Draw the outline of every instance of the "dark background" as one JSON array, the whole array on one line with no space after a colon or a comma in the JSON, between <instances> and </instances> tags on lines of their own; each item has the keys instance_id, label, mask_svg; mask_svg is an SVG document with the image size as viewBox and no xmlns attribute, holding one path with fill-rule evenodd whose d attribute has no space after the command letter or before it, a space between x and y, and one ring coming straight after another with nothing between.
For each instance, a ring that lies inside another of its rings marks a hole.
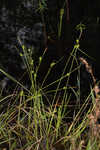
<instances>
[{"instance_id":1,"label":"dark background","mask_svg":"<svg viewBox=\"0 0 100 150\"><path fill-rule=\"evenodd\" d=\"M93 67L94 73L97 79L99 80L100 78L100 60L99 56L100 42L100 12L99 14L100 8L100 1L98 0L83 0L85 1L79 0L54 0L46 1L46 5L47 9L46 9L41 13L35 10L38 8L38 1L36 0L29 1L9 0L1 0L0 3L0 14L1 12L0 19L0 65L3 69L7 69L4 71L11 72L9 73L16 72L12 75L18 76L21 69L20 64L20 59L14 48L14 45L17 45L16 40L16 35L19 30L23 27L25 26L32 29L35 23L42 22L45 27L45 40L44 47L48 46L48 52L49 50L47 61L48 59L47 68L46 66L42 67L42 70L48 68L50 63L53 61L51 60L57 60L63 56L64 56L68 57L71 50L72 49L75 42L79 35L79 32L75 30L76 25L77 25L81 23L85 25L86 29L84 30L80 40L80 48L86 53L90 56L94 58L92 60L88 57L82 54L78 53L78 58L82 55L84 56L83 57L87 58ZM62 8L64 8L64 14L62 24L61 38L58 38L58 29L60 10ZM2 17L2 8L5 8L4 13L4 17ZM39 53L40 56L42 48L40 48ZM59 71L57 71L58 73L59 75ZM63 65L60 66L63 67ZM3 20L1 19L4 18Z\"/></svg>"}]
</instances>

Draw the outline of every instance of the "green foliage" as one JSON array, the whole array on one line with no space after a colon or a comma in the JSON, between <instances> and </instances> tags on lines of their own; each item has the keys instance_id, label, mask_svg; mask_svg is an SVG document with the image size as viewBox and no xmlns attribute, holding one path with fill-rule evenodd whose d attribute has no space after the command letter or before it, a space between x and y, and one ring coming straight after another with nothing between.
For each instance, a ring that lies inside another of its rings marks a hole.
<instances>
[{"instance_id":1,"label":"green foliage","mask_svg":"<svg viewBox=\"0 0 100 150\"><path fill-rule=\"evenodd\" d=\"M20 56L25 58L23 61L27 69L26 69L28 73L31 84L30 89L27 89L23 84L18 81L13 77L0 68L0 71L20 87L20 90L15 93L10 94L7 96L3 97L1 91L0 100L0 142L0 149L2 146L3 150L7 145L10 150L14 150L19 148L22 150L51 150L55 149L59 150L60 146L64 150L68 149L71 150L84 150L84 149L88 150L92 150L94 149L99 150L100 146L99 141L95 136L92 141L91 132L89 128L89 122L88 115L92 113L92 108L89 108L87 112L84 111L90 99L90 95L94 102L93 90L91 88L91 92L89 96L84 100L84 104L82 106L78 105L79 111L74 110L72 115L71 122L67 122L67 118L71 116L69 116L69 103L71 100L71 95L69 95L68 91L70 88L73 92L76 100L76 104L80 104L80 88L76 91L73 87L69 87L69 81L72 73L80 69L80 65L78 63L76 56L77 51L84 53L80 48L80 38L82 33L85 28L84 24L79 24L76 28L80 33L72 50L63 70L63 72L59 78L55 81L50 83L49 85L45 86L44 85L54 66L57 65L57 62L52 62L49 67L47 73L44 78L41 85L38 85L37 78L38 72L46 51L44 51L43 55L38 58L38 64L35 68L34 61L32 56L31 49L27 49L24 44L22 47L23 53L18 52ZM58 38L60 38L61 34L62 25L63 21L64 10L63 7L60 11L58 30ZM39 0L39 3L37 11L41 13L42 12L46 11L47 7L46 0ZM60 88L60 84L63 79L66 79L66 86ZM48 88L57 83L57 89L48 91ZM46 97L48 93L51 93L52 97L50 100ZM80 80L78 77L77 82L78 87L80 87ZM64 72L70 63L70 66L67 73ZM63 95L59 96L60 91L63 91ZM46 100L50 104L48 105L44 104ZM7 100L8 103L5 109L5 104ZM74 64L78 66L73 69ZM59 99L61 99L61 103L59 103ZM83 112L85 112L84 115L82 116ZM74 106L75 109L78 106Z\"/></svg>"},{"instance_id":2,"label":"green foliage","mask_svg":"<svg viewBox=\"0 0 100 150\"><path fill-rule=\"evenodd\" d=\"M23 50L23 54L25 58L24 62L27 67L28 74L31 81L31 85L30 90L25 89L25 87L19 82L8 74L4 72L4 71L0 69L0 71L22 88L16 95L10 95L0 99L0 103L4 103L7 99L8 101L8 106L4 113L1 113L0 118L0 145L5 145L5 143L10 146L8 148L13 150L17 148L17 147L21 147L21 149L32 149L30 148L37 149L37 148L44 149L44 145L47 150L50 150L60 144L60 146L64 146L66 150L67 149L71 149L74 150L75 146L77 149L78 145L82 150L82 144L81 146L82 141L81 136L83 137L84 143L85 141L84 137L85 135L85 131L88 125L88 115L91 111L91 109L85 114L81 121L82 122L78 122L81 115L84 110L85 112L85 106L87 105L89 98L87 98L80 110L76 115L75 117L73 113L73 120L68 126L64 120L64 118L68 118L68 114L66 114L68 108L68 104L70 100L70 98L67 93L68 87L67 87L71 73L80 68L75 68L75 70L72 69L73 65L76 60L75 54L79 48L79 40L77 39L73 49L64 69L66 68L71 58L72 58L72 63L70 67L69 71L70 72L65 75L64 74L64 70L60 78L56 81L45 87L43 86L46 79L50 73L53 67L58 64L56 62L52 62L50 66L42 84L39 87L36 80L39 68L39 67L42 62L45 52L44 52L42 56L39 57L39 61L38 65L35 69L34 66L34 61L32 57L24 45L22 46ZM47 91L52 93L52 103L48 106L45 105L44 98L45 93L43 91L54 83L58 83L57 89L54 91ZM63 87L64 93L61 104L58 103L58 100L56 100L56 105L54 102L57 95L57 92L62 89L59 89L60 82L65 78L67 78L67 82L66 87ZM74 92L77 98L79 100L78 93L76 93L72 87L70 87ZM91 146L89 141L86 148L91 150ZM13 102L10 101L10 99L13 99Z\"/></svg>"},{"instance_id":3,"label":"green foliage","mask_svg":"<svg viewBox=\"0 0 100 150\"><path fill-rule=\"evenodd\" d=\"M47 0L39 0L38 5L38 9L37 7L36 12L41 12L39 13L46 11L47 7Z\"/></svg>"}]
</instances>

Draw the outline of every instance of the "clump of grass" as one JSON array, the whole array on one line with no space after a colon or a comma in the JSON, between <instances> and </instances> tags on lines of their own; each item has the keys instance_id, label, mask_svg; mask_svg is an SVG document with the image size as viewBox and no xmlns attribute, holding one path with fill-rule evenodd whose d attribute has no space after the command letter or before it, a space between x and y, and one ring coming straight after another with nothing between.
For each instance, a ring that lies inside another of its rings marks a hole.
<instances>
[{"instance_id":1,"label":"clump of grass","mask_svg":"<svg viewBox=\"0 0 100 150\"><path fill-rule=\"evenodd\" d=\"M43 57L45 54L46 50L45 49L43 56L39 57L39 61L38 66L34 67L34 61L32 57L25 47L26 46L22 46L23 52L23 54L21 54L21 58L24 54L24 60L31 83L30 89L28 89L21 83L2 70L0 70L3 73L9 78L15 82L15 83L21 87L19 91L15 94L13 93L1 99L0 98L0 103L5 102L7 99L8 103L8 106L6 110L4 109L5 111L1 113L0 118L0 124L1 122L0 131L0 145L6 147L3 145L7 145L11 150L20 148L24 150L25 149L40 149L51 150L54 148L61 147L64 149L69 148L74 150L76 147L76 149L80 147L81 149L84 147L84 143L85 143L84 139L81 139L81 136L87 127L88 123L87 117L89 112L92 111L89 109L88 111L85 115L80 123L78 123L81 114L88 100L88 98L82 107L79 111L75 116L73 114L73 121L68 123L69 122L63 121L68 117L66 113L68 108L68 104L70 100L70 97L68 97L67 92L68 85L71 73L76 70L80 67L75 68L75 70L73 70L74 61L76 61L76 53L79 47L79 43L77 40L76 43L66 64L62 74L60 78L46 87L43 86L46 79L50 73L52 69L56 64L57 63L52 63L42 83L42 85L38 86L37 80L36 80L39 68L39 67L42 62ZM50 105L45 105L43 89L47 88L53 84L54 84L57 83L57 87L53 93L52 99ZM61 80L65 78L67 78L66 86L61 88L65 91L64 92L63 96L56 99L60 87ZM69 71L66 75L65 72L66 68L72 57L72 63L70 67ZM61 99L61 103L59 105L59 98ZM87 148L89 144L90 143L88 143Z\"/></svg>"},{"instance_id":2,"label":"clump of grass","mask_svg":"<svg viewBox=\"0 0 100 150\"><path fill-rule=\"evenodd\" d=\"M81 107L79 104L81 100L80 97L80 79L78 79L78 88L76 91L73 87L69 86L70 77L73 72L78 71L79 73L80 65L77 59L77 50L83 53L80 47L80 43L79 45L80 39L85 25L80 24L77 28L80 32L80 34L76 41L75 45L74 45L69 57L66 62L65 66L61 75L56 81L52 82L48 85L44 86L46 81L52 70L55 65L57 65L57 62L52 62L43 81L40 86L37 81L37 77L39 69L47 49L45 49L43 55L39 58L37 67L36 65L32 56L31 49L27 49L24 44L22 47L22 53L19 54L23 59L24 64L26 68L31 83L28 89L22 84L20 80L18 81L7 73L0 69L0 73L1 72L14 82L19 86L19 90L9 95L2 97L1 93L0 103L2 106L0 117L0 148L5 149L15 150L19 149L24 150L59 150L63 149L64 150L68 149L73 150L82 150L86 149L86 150L90 149L91 150L100 148L99 141L99 125L97 125L98 118L100 113L99 109L99 97L97 97L99 88L94 87L94 89L91 88L91 91ZM72 107L69 108L69 102L72 101L70 96L68 92L69 88L73 91L75 100L78 107L78 113L76 110L76 105L72 106L74 107L73 112L71 111L72 115L70 119L72 121L68 121L69 112ZM92 72L91 68L88 64L85 59L81 58L80 57L80 61L85 64L87 70L92 75L94 83L96 82ZM58 37L60 38L61 34L63 11L65 10L61 10L60 23L59 21ZM43 11L46 1L40 2L39 0L40 4L39 11ZM86 112L86 108L89 102L91 96L93 107L90 107ZM48 91L48 87L56 84L57 85L56 89ZM63 79L66 79L66 85L63 87L60 86ZM52 98L49 100L46 96L47 92L52 94ZM66 67L70 66L67 73L66 72ZM60 91L63 91L63 95L59 95ZM48 106L45 102L46 100L49 101ZM93 90L96 94L96 98L94 97ZM6 109L4 104L7 101ZM73 64L77 64L76 68ZM45 89L47 90L45 94Z\"/></svg>"}]
</instances>

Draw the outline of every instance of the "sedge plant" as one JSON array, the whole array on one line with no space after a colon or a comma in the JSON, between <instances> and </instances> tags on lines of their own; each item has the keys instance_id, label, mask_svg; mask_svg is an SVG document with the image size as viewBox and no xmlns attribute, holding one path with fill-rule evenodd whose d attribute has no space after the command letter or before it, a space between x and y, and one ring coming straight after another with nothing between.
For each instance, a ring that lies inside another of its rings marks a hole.
<instances>
[{"instance_id":1,"label":"sedge plant","mask_svg":"<svg viewBox=\"0 0 100 150\"><path fill-rule=\"evenodd\" d=\"M38 58L38 63L37 67L32 56L32 48L28 49L25 45L21 45L23 51L18 53L22 59L26 69L29 78L31 83L29 89L22 84L20 78L19 81L4 71L4 70L0 69L0 71L16 84L16 85L20 87L16 93L12 92L12 94L7 95L0 98L0 104L2 107L0 117L0 148L7 148L7 147L11 150L19 149L24 150L51 150L55 149L59 150L59 147L66 150L67 149L74 150L79 149L81 150L85 148L86 150L91 149L89 150L96 149L100 146L96 140L91 144L91 140L87 133L87 128L89 125L88 115L92 112L92 107L90 107L83 117L80 122L80 117L85 109L89 101L89 99L91 96L94 103L94 99L93 90L92 88L90 94L86 99L84 103L77 113L73 114L72 122L68 122L67 120L69 113L68 114L69 109L68 106L71 99L68 92L70 88L74 94L76 101L80 102L80 78L78 77L77 81L78 89L76 90L69 85L70 78L72 73L78 70L78 76L80 76L80 71L79 73L80 65L77 60L77 50L85 54L80 48L80 38L84 29L84 25L80 24L77 28L80 32L80 34L76 41L75 45L74 45L69 57L66 61L65 67L63 69L61 76L54 81L47 85L43 84L47 81L46 80L50 74L54 66L58 64L58 62L52 62L49 67L47 73L44 78L40 86L37 80L37 77L40 66L47 50L45 48L43 55ZM61 35L62 21L64 10L61 10L60 17L59 27L58 32L59 39ZM46 1L39 1L39 11L43 11L46 6ZM49 102L48 106L45 104L46 96L49 93L53 94L51 100L47 99ZM55 89L48 90L50 86L57 84ZM66 83L62 88L61 86L61 82L65 79ZM8 104L6 110L4 103L7 101ZM61 92L59 91L63 91L63 95L57 94ZM78 65L74 69L74 63ZM68 72L65 71L68 66ZM60 103L58 102L61 98ZM87 136L87 139L84 138Z\"/></svg>"}]
</instances>

